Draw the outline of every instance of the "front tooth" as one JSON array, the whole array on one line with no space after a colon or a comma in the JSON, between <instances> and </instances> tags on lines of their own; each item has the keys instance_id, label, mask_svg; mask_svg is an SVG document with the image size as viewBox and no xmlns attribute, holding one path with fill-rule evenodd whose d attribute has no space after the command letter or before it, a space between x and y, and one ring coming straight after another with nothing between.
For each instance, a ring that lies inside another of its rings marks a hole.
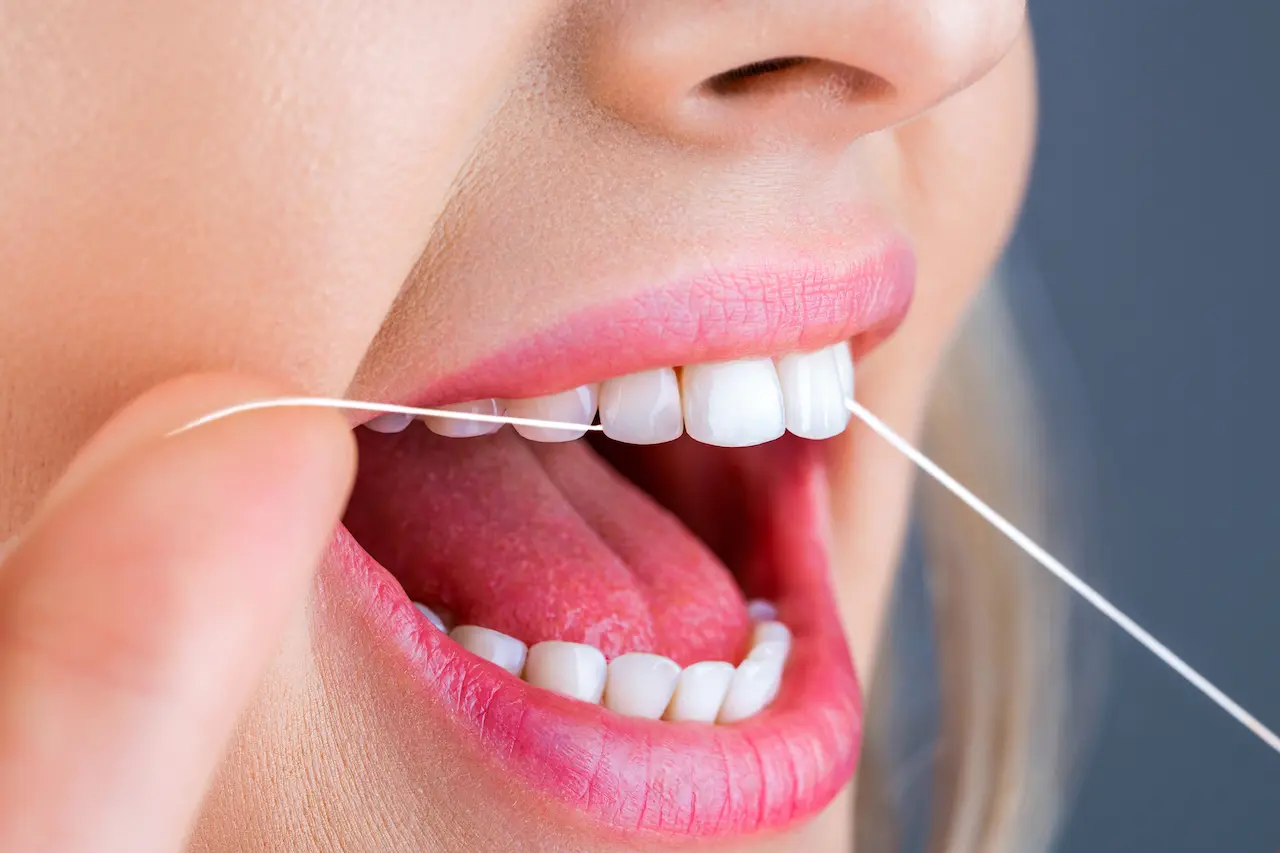
<instances>
[{"instance_id":1,"label":"front tooth","mask_svg":"<svg viewBox=\"0 0 1280 853\"><path fill-rule=\"evenodd\" d=\"M524 643L505 634L489 629L472 625L461 625L450 631L450 637L461 646L476 655L499 666L518 677L523 671L528 651Z\"/></svg>"},{"instance_id":2,"label":"front tooth","mask_svg":"<svg viewBox=\"0 0 1280 853\"><path fill-rule=\"evenodd\" d=\"M836 356L832 347L817 352L789 354L778 359L777 369L785 404L787 429L793 434L807 439L827 439L843 432L852 416L844 403L844 392Z\"/></svg>"},{"instance_id":3,"label":"front tooth","mask_svg":"<svg viewBox=\"0 0 1280 853\"><path fill-rule=\"evenodd\" d=\"M476 437L496 433L504 424L429 416L424 416L423 421L432 432L445 437L458 438ZM504 414L503 406L494 398L474 401L444 405L436 408L448 411L495 416L500 416Z\"/></svg>"},{"instance_id":4,"label":"front tooth","mask_svg":"<svg viewBox=\"0 0 1280 853\"><path fill-rule=\"evenodd\" d=\"M734 665L723 661L705 661L690 665L681 672L674 694L665 714L667 720L711 723L715 722L735 672Z\"/></svg>"},{"instance_id":5,"label":"front tooth","mask_svg":"<svg viewBox=\"0 0 1280 853\"><path fill-rule=\"evenodd\" d=\"M586 432L586 427L592 423L596 412L598 385L591 384L555 394L532 398L512 400L507 401L507 414L513 417L583 424L582 431L564 429L515 425L515 430L526 439L541 442L564 442L581 438Z\"/></svg>"},{"instance_id":6,"label":"front tooth","mask_svg":"<svg viewBox=\"0 0 1280 853\"><path fill-rule=\"evenodd\" d=\"M530 684L590 703L599 703L604 689L607 667L603 653L591 646L563 641L545 641L536 644L529 649L524 671L524 680Z\"/></svg>"},{"instance_id":7,"label":"front tooth","mask_svg":"<svg viewBox=\"0 0 1280 853\"><path fill-rule=\"evenodd\" d=\"M685 366L682 372L682 393L685 427L691 437L706 444L729 447L740 447L764 443L782 436L786 426L783 397L777 372L772 360L765 358Z\"/></svg>"},{"instance_id":8,"label":"front tooth","mask_svg":"<svg viewBox=\"0 0 1280 853\"><path fill-rule=\"evenodd\" d=\"M385 413L375 417L363 425L368 429L377 433L392 434L402 432L412 423L414 416L401 413Z\"/></svg>"},{"instance_id":9,"label":"front tooth","mask_svg":"<svg viewBox=\"0 0 1280 853\"><path fill-rule=\"evenodd\" d=\"M424 617L428 619L433 625L443 632L447 631L445 624L441 617L435 613L432 609L421 603L414 601L414 605Z\"/></svg>"},{"instance_id":10,"label":"front tooth","mask_svg":"<svg viewBox=\"0 0 1280 853\"><path fill-rule=\"evenodd\" d=\"M628 653L618 657L609 663L603 702L606 708L626 716L654 719L661 718L672 696L681 673L679 665L669 658L647 653Z\"/></svg>"},{"instance_id":11,"label":"front tooth","mask_svg":"<svg viewBox=\"0 0 1280 853\"><path fill-rule=\"evenodd\" d=\"M845 340L829 347L836 359L837 369L843 393L846 398L853 398L855 389L855 381L854 364L849 343Z\"/></svg>"},{"instance_id":12,"label":"front tooth","mask_svg":"<svg viewBox=\"0 0 1280 853\"><path fill-rule=\"evenodd\" d=\"M780 686L784 662L774 659L759 660L748 657L735 670L717 719L718 723L734 723L754 715L768 705L776 695Z\"/></svg>"},{"instance_id":13,"label":"front tooth","mask_svg":"<svg viewBox=\"0 0 1280 853\"><path fill-rule=\"evenodd\" d=\"M683 426L679 381L673 368L660 368L607 380L601 386L599 408L604 434L614 440L637 445L656 444L674 440L682 434Z\"/></svg>"}]
</instances>

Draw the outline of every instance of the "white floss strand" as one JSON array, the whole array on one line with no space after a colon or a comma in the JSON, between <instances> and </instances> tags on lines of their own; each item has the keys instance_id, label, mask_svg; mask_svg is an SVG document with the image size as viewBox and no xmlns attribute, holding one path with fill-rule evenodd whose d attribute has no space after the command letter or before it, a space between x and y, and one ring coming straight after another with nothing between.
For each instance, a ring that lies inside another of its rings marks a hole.
<instances>
[{"instance_id":1,"label":"white floss strand","mask_svg":"<svg viewBox=\"0 0 1280 853\"><path fill-rule=\"evenodd\" d=\"M882 438L924 472L966 504L1028 555L1060 580L1093 607L1104 615L1274 750L1280 753L1280 738L1276 734L1099 593L1010 522L977 497L855 400L850 398L845 401L850 411Z\"/></svg>"},{"instance_id":2,"label":"white floss strand","mask_svg":"<svg viewBox=\"0 0 1280 853\"><path fill-rule=\"evenodd\" d=\"M845 402L849 411L926 474L962 501L1033 559L1275 751L1280 752L1280 737L1065 566L1014 525L994 510L854 399L848 397ZM170 433L174 435L238 413L265 409L289 407L331 408L363 412L392 413L573 431L601 431L602 426L425 408L323 397L285 397L244 403L210 413Z\"/></svg>"},{"instance_id":3,"label":"white floss strand","mask_svg":"<svg viewBox=\"0 0 1280 853\"><path fill-rule=\"evenodd\" d=\"M418 417L425 416L497 424L506 424L536 428L559 429L577 432L584 430L600 431L604 428L600 425L586 425L537 419L453 411L444 409L424 408L324 397L284 397L272 399L246 402L212 412L173 431L168 435L175 435L205 424L236 414L258 410L289 407L326 408L386 414L403 414Z\"/></svg>"}]
</instances>

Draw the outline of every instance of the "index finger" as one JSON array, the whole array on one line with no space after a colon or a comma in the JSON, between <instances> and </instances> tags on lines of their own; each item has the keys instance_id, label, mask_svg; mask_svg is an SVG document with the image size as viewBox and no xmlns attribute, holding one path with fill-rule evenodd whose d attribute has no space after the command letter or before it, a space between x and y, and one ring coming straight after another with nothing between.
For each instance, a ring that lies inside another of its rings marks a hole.
<instances>
[{"instance_id":1,"label":"index finger","mask_svg":"<svg viewBox=\"0 0 1280 853\"><path fill-rule=\"evenodd\" d=\"M0 849L55 851L172 851L184 840L232 728L289 616L303 600L307 584L345 502L354 469L353 443L344 420L332 412L274 410L245 414L170 438L113 435L120 455L73 468L77 479L39 519L0 568ZM124 420L154 426L156 418L137 417L137 407ZM141 407L166 405L153 394ZM245 397L261 397L257 383Z\"/></svg>"}]
</instances>

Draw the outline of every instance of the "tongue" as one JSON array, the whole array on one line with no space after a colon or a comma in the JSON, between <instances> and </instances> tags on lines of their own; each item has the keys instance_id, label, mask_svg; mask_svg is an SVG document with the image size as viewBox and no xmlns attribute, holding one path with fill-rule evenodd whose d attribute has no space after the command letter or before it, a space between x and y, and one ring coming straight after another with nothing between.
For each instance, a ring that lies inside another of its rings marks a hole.
<instances>
[{"instance_id":1,"label":"tongue","mask_svg":"<svg viewBox=\"0 0 1280 853\"><path fill-rule=\"evenodd\" d=\"M684 665L703 660L738 660L745 646L749 625L742 594L730 571L682 523L596 455L584 440L559 445L528 442L507 429L486 438L444 439L417 425L397 435L378 435L362 430L360 472L345 522L356 539L399 580L411 598L449 610L457 624L476 624L506 633L529 644L554 639L593 644L609 658L634 650L663 654Z\"/></svg>"}]
</instances>

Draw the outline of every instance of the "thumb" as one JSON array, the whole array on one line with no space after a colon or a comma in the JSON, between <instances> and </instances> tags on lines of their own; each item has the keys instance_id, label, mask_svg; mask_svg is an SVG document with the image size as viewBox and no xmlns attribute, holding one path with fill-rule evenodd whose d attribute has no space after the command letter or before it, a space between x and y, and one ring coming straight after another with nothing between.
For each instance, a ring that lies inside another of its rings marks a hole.
<instances>
[{"instance_id":1,"label":"thumb","mask_svg":"<svg viewBox=\"0 0 1280 853\"><path fill-rule=\"evenodd\" d=\"M80 454L0 568L0 849L60 851L174 851L182 844L238 717L294 609L299 605L348 495L354 471L354 444L345 421L334 412L280 409L246 413L167 438L167 432L228 403L281 395L280 390L245 378L210 376L184 379L149 392L116 417Z\"/></svg>"}]
</instances>

